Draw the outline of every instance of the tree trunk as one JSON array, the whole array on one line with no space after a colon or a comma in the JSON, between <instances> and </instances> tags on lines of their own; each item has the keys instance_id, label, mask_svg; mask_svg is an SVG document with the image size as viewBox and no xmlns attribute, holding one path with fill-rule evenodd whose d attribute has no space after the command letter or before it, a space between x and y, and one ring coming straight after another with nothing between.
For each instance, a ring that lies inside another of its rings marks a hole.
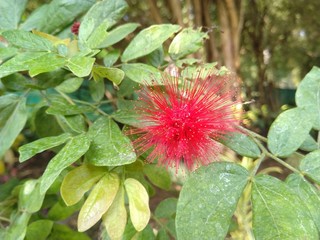
<instances>
[{"instance_id":1,"label":"tree trunk","mask_svg":"<svg viewBox=\"0 0 320 240\"><path fill-rule=\"evenodd\" d=\"M243 5L242 0L215 0L216 3L219 22L219 26L221 30L221 45L223 57L223 64L227 67L233 71L237 73L239 72L240 62L240 38L241 32L243 25Z\"/></svg>"},{"instance_id":2,"label":"tree trunk","mask_svg":"<svg viewBox=\"0 0 320 240\"><path fill-rule=\"evenodd\" d=\"M156 0L148 0L148 3L151 14L151 16L153 19L155 23L160 24L163 22L158 7L157 8Z\"/></svg>"}]
</instances>

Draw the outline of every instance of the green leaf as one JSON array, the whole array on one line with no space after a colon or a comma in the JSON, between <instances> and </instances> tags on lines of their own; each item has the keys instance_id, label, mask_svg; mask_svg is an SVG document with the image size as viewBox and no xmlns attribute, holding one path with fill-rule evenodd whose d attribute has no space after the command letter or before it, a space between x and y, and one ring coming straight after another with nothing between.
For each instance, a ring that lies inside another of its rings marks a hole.
<instances>
[{"instance_id":1,"label":"green leaf","mask_svg":"<svg viewBox=\"0 0 320 240\"><path fill-rule=\"evenodd\" d=\"M239 132L240 133L233 133L229 135L225 136L226 137L222 139L222 143L240 155L252 158L258 158L261 154L261 152L259 148L252 138L244 134Z\"/></svg>"},{"instance_id":2,"label":"green leaf","mask_svg":"<svg viewBox=\"0 0 320 240\"><path fill-rule=\"evenodd\" d=\"M6 88L6 89L14 91L22 91L26 89L26 84L30 82L30 80L26 78L26 77L21 74L17 73L15 73L1 79L1 80L3 84Z\"/></svg>"},{"instance_id":3,"label":"green leaf","mask_svg":"<svg viewBox=\"0 0 320 240\"><path fill-rule=\"evenodd\" d=\"M29 81L27 85L25 86L32 88L42 90L49 88L55 87L62 83L64 81L65 77L68 72L67 70L59 69L56 70L44 73L37 75L37 77L32 79L32 81Z\"/></svg>"},{"instance_id":4,"label":"green leaf","mask_svg":"<svg viewBox=\"0 0 320 240\"><path fill-rule=\"evenodd\" d=\"M31 213L33 213L39 211L42 205L45 195L45 194L40 193L40 185L38 180L34 180L32 179L27 181L26 181L20 191L19 196L19 210L21 211L25 211Z\"/></svg>"},{"instance_id":5,"label":"green leaf","mask_svg":"<svg viewBox=\"0 0 320 240\"><path fill-rule=\"evenodd\" d=\"M61 128L57 120L56 116L47 114L46 112L47 108L48 107L44 106L39 109L35 114L34 120L34 124L36 133L39 137L43 137L54 136L61 134L64 132ZM48 122L50 122L50 128L48 128Z\"/></svg>"},{"instance_id":6,"label":"green leaf","mask_svg":"<svg viewBox=\"0 0 320 240\"><path fill-rule=\"evenodd\" d=\"M90 144L90 140L86 136L85 134L80 134L79 136L73 137L53 159L51 159L44 173L41 178L40 191L41 193L45 193L62 171L76 161L82 156L86 153L89 148Z\"/></svg>"},{"instance_id":7,"label":"green leaf","mask_svg":"<svg viewBox=\"0 0 320 240\"><path fill-rule=\"evenodd\" d=\"M26 240L35 240L33 239L42 240L46 240L49 235L50 235L53 225L53 221L49 220L38 220L33 222L28 226L26 234Z\"/></svg>"},{"instance_id":8,"label":"green leaf","mask_svg":"<svg viewBox=\"0 0 320 240\"><path fill-rule=\"evenodd\" d=\"M304 151L308 151L309 152L317 150L319 148L318 144L315 140L311 135L308 135L302 144L299 148Z\"/></svg>"},{"instance_id":9,"label":"green leaf","mask_svg":"<svg viewBox=\"0 0 320 240\"><path fill-rule=\"evenodd\" d=\"M208 38L208 34L203 32L202 33L200 28L196 30L195 30L191 28L185 28L178 34L177 34L171 43L168 50L170 57L174 60L180 59L181 58L187 55L195 52L203 46L203 41Z\"/></svg>"},{"instance_id":10,"label":"green leaf","mask_svg":"<svg viewBox=\"0 0 320 240\"><path fill-rule=\"evenodd\" d=\"M111 117L116 121L125 124L138 127L140 126L139 117L140 115L135 112L134 110L126 109L119 109L111 115Z\"/></svg>"},{"instance_id":11,"label":"green leaf","mask_svg":"<svg viewBox=\"0 0 320 240\"><path fill-rule=\"evenodd\" d=\"M60 193L63 199L67 206L73 205L80 201L84 194L91 189L94 184L108 171L104 168L85 164L76 168L71 171L65 176L61 185Z\"/></svg>"},{"instance_id":12,"label":"green leaf","mask_svg":"<svg viewBox=\"0 0 320 240\"><path fill-rule=\"evenodd\" d=\"M86 234L75 231L68 227L68 226L60 224L54 224L51 233L47 239L48 240L92 240Z\"/></svg>"},{"instance_id":13,"label":"green leaf","mask_svg":"<svg viewBox=\"0 0 320 240\"><path fill-rule=\"evenodd\" d=\"M320 213L319 209L320 203L320 191L311 184L304 178L301 175L297 174L291 174L287 177L286 182L291 189L297 194L309 210L309 212L312 217L314 222L317 227L318 231L318 235L320 232Z\"/></svg>"},{"instance_id":14,"label":"green leaf","mask_svg":"<svg viewBox=\"0 0 320 240\"><path fill-rule=\"evenodd\" d=\"M201 77L205 77L209 75L207 74L213 74L219 76L224 76L229 71L224 67L222 67L219 69L216 68L217 64L217 62L212 62L214 63L209 63L201 64L200 66L196 65L190 66L185 67L181 72L181 77L191 79L198 78L199 76ZM193 62L193 58L189 61Z\"/></svg>"},{"instance_id":15,"label":"green leaf","mask_svg":"<svg viewBox=\"0 0 320 240\"><path fill-rule=\"evenodd\" d=\"M100 43L108 36L108 34L106 30L109 28L110 23L108 19L104 21L96 28L94 30L90 35L87 41L86 40L86 45L91 49L99 48Z\"/></svg>"},{"instance_id":16,"label":"green leaf","mask_svg":"<svg viewBox=\"0 0 320 240\"><path fill-rule=\"evenodd\" d=\"M28 1L26 0L9 0L11 1L4 0L0 0L0 13L1 11L0 18L0 28L1 30L8 29L17 29L22 15Z\"/></svg>"},{"instance_id":17,"label":"green leaf","mask_svg":"<svg viewBox=\"0 0 320 240\"><path fill-rule=\"evenodd\" d=\"M34 76L40 73L46 72L53 71L63 66L65 62L65 59L53 53L47 52L26 52L17 55L0 66L0 77L4 77L16 72L22 71L29 70L30 76Z\"/></svg>"},{"instance_id":18,"label":"green leaf","mask_svg":"<svg viewBox=\"0 0 320 240\"><path fill-rule=\"evenodd\" d=\"M97 80L102 78L106 78L114 83L114 84L119 85L122 81L124 77L124 73L121 69L115 68L106 67L102 66L94 66L92 70L92 74L94 79Z\"/></svg>"},{"instance_id":19,"label":"green leaf","mask_svg":"<svg viewBox=\"0 0 320 240\"><path fill-rule=\"evenodd\" d=\"M141 84L153 84L154 79L161 79L161 74L159 70L158 69L146 64L138 63L134 63L132 64L124 64L122 65L122 69L125 73L127 77L131 79L131 80Z\"/></svg>"},{"instance_id":20,"label":"green leaf","mask_svg":"<svg viewBox=\"0 0 320 240\"><path fill-rule=\"evenodd\" d=\"M39 73L50 72L56 70L64 66L65 64L65 59L53 53L46 53L37 59L37 62L35 62L29 63L29 68L28 66L29 74L32 78L33 77L36 75L41 74Z\"/></svg>"},{"instance_id":21,"label":"green leaf","mask_svg":"<svg viewBox=\"0 0 320 240\"><path fill-rule=\"evenodd\" d=\"M267 175L260 175L254 178L252 189L253 222L253 231L256 239L273 239L277 240L306 239L318 239L318 235L317 230L306 208L299 198L286 184L275 178Z\"/></svg>"},{"instance_id":22,"label":"green leaf","mask_svg":"<svg viewBox=\"0 0 320 240\"><path fill-rule=\"evenodd\" d=\"M120 55L120 51L118 50L113 50L109 52L108 51L107 55L104 56L103 61L103 62L106 67L110 67L114 65L117 61Z\"/></svg>"},{"instance_id":23,"label":"green leaf","mask_svg":"<svg viewBox=\"0 0 320 240\"><path fill-rule=\"evenodd\" d=\"M170 239L169 235L168 235L166 230L163 228L161 228L158 232L156 238L156 240L170 240Z\"/></svg>"},{"instance_id":24,"label":"green leaf","mask_svg":"<svg viewBox=\"0 0 320 240\"><path fill-rule=\"evenodd\" d=\"M171 186L171 179L170 175L165 167L159 166L155 164L146 164L143 169L144 174L146 175L151 182L152 183L156 186L162 189L166 190L170 190Z\"/></svg>"},{"instance_id":25,"label":"green leaf","mask_svg":"<svg viewBox=\"0 0 320 240\"><path fill-rule=\"evenodd\" d=\"M175 220L173 219L171 219L167 222L166 227L170 230L171 234L172 236L173 234L174 238L176 238L177 240L176 227Z\"/></svg>"},{"instance_id":26,"label":"green leaf","mask_svg":"<svg viewBox=\"0 0 320 240\"><path fill-rule=\"evenodd\" d=\"M176 213L178 199L174 198L168 198L164 200L160 202L160 203L157 207L155 211L155 216L158 218L166 218L168 219L174 217Z\"/></svg>"},{"instance_id":27,"label":"green leaf","mask_svg":"<svg viewBox=\"0 0 320 240\"><path fill-rule=\"evenodd\" d=\"M66 80L56 87L56 89L62 92L66 93L70 93L74 92L79 89L83 82L83 78L73 77L75 78L70 78Z\"/></svg>"},{"instance_id":28,"label":"green leaf","mask_svg":"<svg viewBox=\"0 0 320 240\"><path fill-rule=\"evenodd\" d=\"M60 127L61 126L66 132L69 132L73 134L74 135L78 135L76 134L82 133L87 131L87 126L83 115L79 114L78 115L64 116L60 115L59 117L58 115ZM64 123L63 127L61 122L63 118Z\"/></svg>"},{"instance_id":29,"label":"green leaf","mask_svg":"<svg viewBox=\"0 0 320 240\"><path fill-rule=\"evenodd\" d=\"M2 63L7 60L14 56L18 53L18 49L13 47L2 47L0 44L0 63Z\"/></svg>"},{"instance_id":30,"label":"green leaf","mask_svg":"<svg viewBox=\"0 0 320 240\"><path fill-rule=\"evenodd\" d=\"M67 64L66 65L70 70L70 71L78 77L84 77L89 75L92 69L95 59L90 57L76 56L73 57L67 60Z\"/></svg>"},{"instance_id":31,"label":"green leaf","mask_svg":"<svg viewBox=\"0 0 320 240\"><path fill-rule=\"evenodd\" d=\"M19 54L7 61L1 65L0 66L0 78L7 76L13 73L21 71L25 71L29 69L30 65L33 66L38 63L38 58L39 60L42 56L48 54L44 52L25 52Z\"/></svg>"},{"instance_id":32,"label":"green leaf","mask_svg":"<svg viewBox=\"0 0 320 240\"><path fill-rule=\"evenodd\" d=\"M131 80L127 77L125 77L121 84L120 88L117 92L117 96L120 97L122 97L131 96L135 94L135 91L139 90L139 88L141 88L140 84L136 82Z\"/></svg>"},{"instance_id":33,"label":"green leaf","mask_svg":"<svg viewBox=\"0 0 320 240\"><path fill-rule=\"evenodd\" d=\"M87 230L99 221L104 213L108 210L112 203L118 191L120 181L118 175L114 173L108 173L104 176L103 176L90 193L87 199L81 209L78 218L78 231L82 232Z\"/></svg>"},{"instance_id":34,"label":"green leaf","mask_svg":"<svg viewBox=\"0 0 320 240\"><path fill-rule=\"evenodd\" d=\"M161 46L149 54L148 54L146 58L147 58L147 63L157 68L161 66L164 60L164 51L162 46Z\"/></svg>"},{"instance_id":35,"label":"green leaf","mask_svg":"<svg viewBox=\"0 0 320 240\"><path fill-rule=\"evenodd\" d=\"M310 116L309 112L303 109L299 108L294 108L284 112L280 114L272 124L268 133L268 147L273 154L277 156L284 157L288 156L299 148L308 135L311 129L312 125L311 121L309 117Z\"/></svg>"},{"instance_id":36,"label":"green leaf","mask_svg":"<svg viewBox=\"0 0 320 240\"><path fill-rule=\"evenodd\" d=\"M130 219L129 219L127 224L123 235L122 240L130 240L134 239L134 236L137 232L134 227Z\"/></svg>"},{"instance_id":37,"label":"green leaf","mask_svg":"<svg viewBox=\"0 0 320 240\"><path fill-rule=\"evenodd\" d=\"M82 207L83 203L83 201L80 201L76 204L72 206L67 206L62 203L63 202L58 201L51 207L48 213L48 218L54 221L57 221L64 220L71 216L72 215Z\"/></svg>"},{"instance_id":38,"label":"green leaf","mask_svg":"<svg viewBox=\"0 0 320 240\"><path fill-rule=\"evenodd\" d=\"M137 231L142 231L147 225L149 221L150 217L149 201L149 197L147 192L143 185L138 181L135 179L131 178L127 178L124 183L124 184L129 201L129 206L130 216L132 223L134 227Z\"/></svg>"},{"instance_id":39,"label":"green leaf","mask_svg":"<svg viewBox=\"0 0 320 240\"><path fill-rule=\"evenodd\" d=\"M30 31L34 29L40 30L39 27L40 26L42 21L46 16L49 6L48 4L43 4L33 11L29 17L20 25L20 29L27 31Z\"/></svg>"},{"instance_id":40,"label":"green leaf","mask_svg":"<svg viewBox=\"0 0 320 240\"><path fill-rule=\"evenodd\" d=\"M158 48L169 38L175 33L179 31L182 28L178 25L166 24L159 25L153 25L143 30L132 40L123 53L121 60L123 62L127 62L134 59L144 56L152 52Z\"/></svg>"},{"instance_id":41,"label":"green leaf","mask_svg":"<svg viewBox=\"0 0 320 240\"><path fill-rule=\"evenodd\" d=\"M47 198L49 194L50 195L54 195L53 198L55 198L55 199L50 206L51 208L59 199L59 201L61 200L56 197L58 196L57 194L60 190L61 185L64 177L67 173L68 172L67 170L63 170L62 172L55 180L46 193ZM42 206L47 206L46 200L46 198Z\"/></svg>"},{"instance_id":42,"label":"green leaf","mask_svg":"<svg viewBox=\"0 0 320 240\"><path fill-rule=\"evenodd\" d=\"M37 29L39 31L50 33L55 33L59 32L63 29L69 25L78 17L79 17L89 9L95 2L94 0L84 0L80 1L76 0L67 0L69 1L61 0L53 0L48 4L41 7L32 13L30 17L22 24L21 28L27 30Z\"/></svg>"},{"instance_id":43,"label":"green leaf","mask_svg":"<svg viewBox=\"0 0 320 240\"><path fill-rule=\"evenodd\" d=\"M24 240L27 228L27 225L31 216L31 214L27 212L24 212L20 213L20 212L15 214L11 221L12 222L8 229L4 239L9 240Z\"/></svg>"},{"instance_id":44,"label":"green leaf","mask_svg":"<svg viewBox=\"0 0 320 240\"><path fill-rule=\"evenodd\" d=\"M125 205L124 192L123 186L121 186L118 191L116 196L112 204L105 214L103 215L102 220L103 218L103 223L111 239L121 239L125 229L127 221L127 213Z\"/></svg>"},{"instance_id":45,"label":"green leaf","mask_svg":"<svg viewBox=\"0 0 320 240\"><path fill-rule=\"evenodd\" d=\"M297 106L299 107L303 107L309 110L310 110L311 113L313 117L313 127L318 130L320 130L320 100L319 96L320 92L320 68L316 67L313 67L311 71L304 77L297 89L295 97Z\"/></svg>"},{"instance_id":46,"label":"green leaf","mask_svg":"<svg viewBox=\"0 0 320 240\"><path fill-rule=\"evenodd\" d=\"M124 24L116 28L109 32L106 38L99 46L99 48L105 48L111 46L116 43L120 41L125 38L128 34L132 33L140 24L134 23L126 23L128 24Z\"/></svg>"},{"instance_id":47,"label":"green leaf","mask_svg":"<svg viewBox=\"0 0 320 240\"><path fill-rule=\"evenodd\" d=\"M79 33L79 40L87 40L92 33L93 29L96 29L102 22L107 21L109 22L109 27L113 26L118 20L120 20L127 10L128 6L125 0L120 0L110 1L108 0L105 0L97 2L91 8L86 14L80 26Z\"/></svg>"},{"instance_id":48,"label":"green leaf","mask_svg":"<svg viewBox=\"0 0 320 240\"><path fill-rule=\"evenodd\" d=\"M20 183L18 179L14 177L12 177L9 179L4 183L0 185L0 202L4 201L7 198L11 195L11 193L17 185L21 184Z\"/></svg>"},{"instance_id":49,"label":"green leaf","mask_svg":"<svg viewBox=\"0 0 320 240\"><path fill-rule=\"evenodd\" d=\"M19 161L22 162L29 159L36 154L60 145L64 143L69 139L70 139L71 135L67 133L58 136L42 138L30 143L26 144L19 148L19 155L20 153Z\"/></svg>"},{"instance_id":50,"label":"green leaf","mask_svg":"<svg viewBox=\"0 0 320 240\"><path fill-rule=\"evenodd\" d=\"M53 96L49 99L52 101L50 106L47 110L46 112L49 114L58 115L74 115L87 112L93 112L94 110L92 107L84 105L72 105L65 100L65 99L58 96Z\"/></svg>"},{"instance_id":51,"label":"green leaf","mask_svg":"<svg viewBox=\"0 0 320 240\"><path fill-rule=\"evenodd\" d=\"M153 230L150 225L147 225L142 231L137 233L134 235L133 239L138 240L155 240L155 236L153 232Z\"/></svg>"},{"instance_id":52,"label":"green leaf","mask_svg":"<svg viewBox=\"0 0 320 240\"><path fill-rule=\"evenodd\" d=\"M0 96L0 157L4 155L6 151L10 148L16 138L24 127L27 119L26 98L12 95L6 95L4 96Z\"/></svg>"},{"instance_id":53,"label":"green leaf","mask_svg":"<svg viewBox=\"0 0 320 240\"><path fill-rule=\"evenodd\" d=\"M248 171L239 165L234 163L218 162L200 168L191 174L183 186L179 199L177 208L176 221L177 235L178 239L224 239L228 232L232 216L236 208L239 199L248 181ZM192 222L192 228L190 225Z\"/></svg>"},{"instance_id":54,"label":"green leaf","mask_svg":"<svg viewBox=\"0 0 320 240\"><path fill-rule=\"evenodd\" d=\"M51 42L45 38L39 36L29 32L22 30L9 30L2 33L2 36L6 38L6 39L10 44L14 46L25 50L36 51L53 51L53 46Z\"/></svg>"},{"instance_id":55,"label":"green leaf","mask_svg":"<svg viewBox=\"0 0 320 240\"><path fill-rule=\"evenodd\" d=\"M100 102L104 96L106 92L105 85L105 83L103 79L96 79L98 80L90 81L89 84L89 88L90 94L92 98L95 102Z\"/></svg>"},{"instance_id":56,"label":"green leaf","mask_svg":"<svg viewBox=\"0 0 320 240\"><path fill-rule=\"evenodd\" d=\"M309 177L313 180L320 184L320 150L318 150L308 154L301 160L299 168L302 171Z\"/></svg>"},{"instance_id":57,"label":"green leaf","mask_svg":"<svg viewBox=\"0 0 320 240\"><path fill-rule=\"evenodd\" d=\"M130 141L128 137L124 135L120 130L118 126L114 121L106 117L102 117L97 120L90 127L88 132L88 136L92 142L89 150L86 155L86 159L92 164L98 166L119 166L131 163L136 160L136 156Z\"/></svg>"}]
</instances>

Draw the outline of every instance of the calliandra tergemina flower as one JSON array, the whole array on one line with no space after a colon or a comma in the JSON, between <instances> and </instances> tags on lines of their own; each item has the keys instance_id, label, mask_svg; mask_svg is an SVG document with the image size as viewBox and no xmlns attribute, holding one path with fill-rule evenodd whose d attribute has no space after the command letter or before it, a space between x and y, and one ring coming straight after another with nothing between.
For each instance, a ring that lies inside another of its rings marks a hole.
<instances>
[{"instance_id":1,"label":"calliandra tergemina flower","mask_svg":"<svg viewBox=\"0 0 320 240\"><path fill-rule=\"evenodd\" d=\"M138 93L139 97L137 111L140 116L141 123L141 127L133 132L140 136L132 142L139 155L149 150L152 152L147 156L147 161L153 161L157 159L158 163L163 165L179 167L181 160L190 171L195 164L207 164L217 157L221 150L221 145L217 141L227 134L236 131L235 127L240 121L236 119L235 108L237 101L233 99L235 92L230 90L230 76L223 77L210 74L201 78L198 76L192 81L183 79L182 82L178 78L167 76L163 76L160 85L145 85Z\"/></svg>"}]
</instances>

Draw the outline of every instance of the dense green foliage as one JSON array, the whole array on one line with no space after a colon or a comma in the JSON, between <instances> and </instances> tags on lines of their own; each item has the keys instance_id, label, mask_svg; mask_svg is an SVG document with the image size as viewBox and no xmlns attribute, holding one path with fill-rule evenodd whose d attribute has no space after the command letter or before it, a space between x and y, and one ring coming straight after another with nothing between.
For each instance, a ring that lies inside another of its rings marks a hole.
<instances>
[{"instance_id":1,"label":"dense green foliage","mask_svg":"<svg viewBox=\"0 0 320 240\"><path fill-rule=\"evenodd\" d=\"M216 63L199 64L200 60L188 57L202 48L204 42L209 36L203 29L185 28L175 24L158 24L137 30L139 23L125 23L122 18L131 12L125 0L82 1L70 0L54 0L43 5L29 15L24 13L27 0L0 1L0 71L1 84L0 109L0 158L5 159L7 154L18 144L19 163L24 164L49 150L53 154L43 172L30 178L11 179L0 185L0 239L12 240L23 239L132 239L223 239L227 237L238 239L319 239L320 199L319 185L320 181L319 139L314 138L320 129L319 114L320 69L315 67L304 77L296 92L296 107L281 113L272 124L266 138L242 127L237 132L222 139L222 144L236 153L236 157L201 167L181 179L178 171L144 161L148 152L137 156L131 143L132 137L124 133L130 127L139 127L139 119L134 109L134 102L138 102L135 91L141 84L153 84L153 79L160 79L164 71L169 71L172 66L181 73L181 80L190 79L201 69L202 73L208 70L217 75L229 75L227 68L216 68ZM273 160L294 173L278 178L271 174L279 169L274 167L261 168L263 163ZM78 35L72 34L70 28L74 21L82 19ZM161 199L150 207L148 203L160 195ZM294 163L285 160L296 159ZM180 186L180 196L176 198Z\"/></svg>"}]
</instances>

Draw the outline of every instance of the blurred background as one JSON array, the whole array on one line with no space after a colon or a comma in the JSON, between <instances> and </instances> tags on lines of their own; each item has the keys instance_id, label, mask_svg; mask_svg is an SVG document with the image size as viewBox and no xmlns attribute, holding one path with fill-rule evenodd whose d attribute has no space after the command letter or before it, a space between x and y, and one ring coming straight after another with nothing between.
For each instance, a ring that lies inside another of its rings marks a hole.
<instances>
[{"instance_id":1,"label":"blurred background","mask_svg":"<svg viewBox=\"0 0 320 240\"><path fill-rule=\"evenodd\" d=\"M296 86L312 67L320 65L320 20L317 15L320 4L320 0L279 0L275 1L261 0L147 0L143 1L133 0L128 0L130 7L130 19L145 25L170 22L187 27L202 27L204 31L208 31L210 38L206 41L204 50L200 53L207 62L216 62L229 68L242 80L243 92L243 100L248 101L255 101L246 108L247 119L264 134L267 130L274 117L278 115L280 111L295 104L294 97Z\"/></svg>"},{"instance_id":2,"label":"blurred background","mask_svg":"<svg viewBox=\"0 0 320 240\"><path fill-rule=\"evenodd\" d=\"M245 124L265 134L273 119L282 111L295 104L294 97L296 86L313 66L320 66L320 19L317 14L320 7L320 0L279 0L275 1L261 0L127 0L129 10L123 20L125 22L136 22L142 25L135 32L153 24L170 23L178 24L184 27L202 27L203 31L208 32L210 38L205 42L204 47L195 57L200 58L205 62L216 62L221 66L226 66L235 73L242 82L242 95L244 102L251 102L245 107L246 115ZM51 2L47 0L33 0L28 3L26 16L44 3Z\"/></svg>"}]
</instances>

